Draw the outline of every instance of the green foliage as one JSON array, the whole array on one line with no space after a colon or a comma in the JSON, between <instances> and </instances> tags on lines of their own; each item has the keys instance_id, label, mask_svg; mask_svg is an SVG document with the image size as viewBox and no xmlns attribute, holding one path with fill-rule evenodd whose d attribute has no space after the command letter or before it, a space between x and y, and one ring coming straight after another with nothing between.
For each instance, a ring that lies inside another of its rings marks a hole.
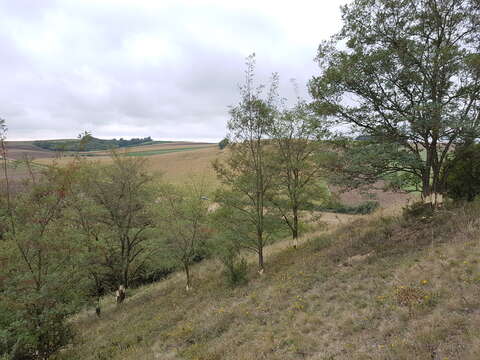
<instances>
[{"instance_id":1,"label":"green foliage","mask_svg":"<svg viewBox=\"0 0 480 360\"><path fill-rule=\"evenodd\" d=\"M329 152L322 141L328 134L325 121L314 113L311 107L302 100L298 100L294 108L279 110L272 124L270 132L274 149L269 154L272 158L271 165L274 170L275 186L269 199L291 231L292 237L295 241L299 235L300 222L299 211L306 203L314 201L325 200L329 195L328 190L319 179L325 177L324 166L325 153Z\"/></svg>"},{"instance_id":2,"label":"green foliage","mask_svg":"<svg viewBox=\"0 0 480 360\"><path fill-rule=\"evenodd\" d=\"M34 145L44 149L55 151L85 151L108 150L118 148L141 145L151 143L152 141L151 137L139 138L133 138L129 140L123 139L124 138L107 140L93 137L90 133L84 132L79 139L63 140L43 140L35 141Z\"/></svg>"},{"instance_id":3,"label":"green foliage","mask_svg":"<svg viewBox=\"0 0 480 360\"><path fill-rule=\"evenodd\" d=\"M448 162L446 184L447 193L451 199L473 201L476 196L480 194L480 144L471 144L471 145L459 147L455 152L454 157Z\"/></svg>"},{"instance_id":4,"label":"green foliage","mask_svg":"<svg viewBox=\"0 0 480 360\"><path fill-rule=\"evenodd\" d=\"M248 271L247 263L244 258L240 258L240 260L236 262L234 258L226 264L225 263L226 269L224 273L226 278L229 285L233 287L235 286L242 285L248 282L248 277L247 279Z\"/></svg>"},{"instance_id":5,"label":"green foliage","mask_svg":"<svg viewBox=\"0 0 480 360\"><path fill-rule=\"evenodd\" d=\"M338 213L347 214L363 214L361 215L369 214L373 212L378 209L379 205L378 201L370 200L361 203L357 205L346 205L337 200L333 196L329 201L325 203L320 205L314 206L314 209L318 211L322 211Z\"/></svg>"},{"instance_id":6,"label":"green foliage","mask_svg":"<svg viewBox=\"0 0 480 360\"><path fill-rule=\"evenodd\" d=\"M237 237L236 233L228 223L228 219L226 216L232 210L227 208L221 208L212 214L210 220L212 225L215 230L214 234L207 243L208 253L214 258L220 261L224 267L224 274L227 284L232 287L244 284L248 281L247 274L247 267L246 260L241 256L242 244Z\"/></svg>"},{"instance_id":7,"label":"green foliage","mask_svg":"<svg viewBox=\"0 0 480 360\"><path fill-rule=\"evenodd\" d=\"M246 83L240 87L240 100L238 104L230 109L230 119L228 123L229 136L232 140L228 159L222 163L215 161L214 168L218 177L224 186L217 194L216 199L225 210L229 220L225 225L243 235L233 238L246 248L257 253L260 271L264 270L263 248L268 243L270 234L273 230L267 209L267 202L271 197L268 193L272 191L274 179L272 165L268 154L270 150L265 139L268 135L275 117L275 102L277 98L278 77L274 75L268 94L263 94L263 86L255 87L254 80L255 57L252 55L247 58Z\"/></svg>"},{"instance_id":8,"label":"green foliage","mask_svg":"<svg viewBox=\"0 0 480 360\"><path fill-rule=\"evenodd\" d=\"M195 261L202 254L205 241L209 238L211 231L207 225L208 207L209 203L206 198L207 188L205 181L192 179L192 181L182 186L178 185L164 184L160 187L157 202L157 209L156 218L157 226L160 230L158 234L161 242L160 246L163 250L164 256L171 258L177 266L181 266L185 270L187 290L192 286L191 279L190 267Z\"/></svg>"},{"instance_id":9,"label":"green foliage","mask_svg":"<svg viewBox=\"0 0 480 360\"><path fill-rule=\"evenodd\" d=\"M221 150L222 150L228 146L230 142L228 138L225 138L221 140L218 144L218 145L220 149Z\"/></svg>"},{"instance_id":10,"label":"green foliage","mask_svg":"<svg viewBox=\"0 0 480 360\"><path fill-rule=\"evenodd\" d=\"M223 190L218 190L214 199L223 205L213 213L213 226L221 235L216 237L217 239L221 237L222 241L214 245L220 248L227 246L228 251L235 251L243 249L257 253L263 250L263 246L274 241L280 233L286 236L284 223L279 217L272 213L264 212L262 219L262 243L259 245L258 238L257 227L251 214L253 210L245 200L241 194L236 192ZM226 241L228 246L221 243Z\"/></svg>"},{"instance_id":11,"label":"green foliage","mask_svg":"<svg viewBox=\"0 0 480 360\"><path fill-rule=\"evenodd\" d=\"M424 196L442 191L443 179L447 155L455 143L460 143L466 139L477 139L480 134L478 111L480 100L479 51L470 45L476 42L480 33L478 22L480 11L477 0L415 1L357 0L343 7L343 27L340 32L319 46L317 60L321 69L321 75L312 79L310 83L310 91L315 101L314 107L318 113L336 118L339 123L347 124L370 140L357 142L365 151L346 153L346 168L354 185L359 182L372 183L398 171L410 174L409 183L419 187ZM343 101L348 96L350 102Z\"/></svg>"},{"instance_id":12,"label":"green foliage","mask_svg":"<svg viewBox=\"0 0 480 360\"><path fill-rule=\"evenodd\" d=\"M331 160L332 173L329 179L334 183L341 186L351 188L358 188L374 184L380 180L385 180L387 188L396 191L414 191L421 190L421 179L415 174L405 169L406 167L417 168L422 168L422 159L411 153L405 147L389 143L380 143L372 140L354 141L350 139L337 139L334 145L337 150L337 156Z\"/></svg>"},{"instance_id":13,"label":"green foliage","mask_svg":"<svg viewBox=\"0 0 480 360\"><path fill-rule=\"evenodd\" d=\"M71 201L71 189L76 177L76 167L68 167L63 169L52 167L47 169L39 179L31 184L21 193L17 195L12 203L12 211L8 215L11 224L0 244L0 325L0 354L7 354L14 359L28 359L47 358L69 342L72 336L69 325L66 321L67 317L78 309L85 298L85 280L81 273L81 244L77 235L71 232L65 212Z\"/></svg>"},{"instance_id":14,"label":"green foliage","mask_svg":"<svg viewBox=\"0 0 480 360\"><path fill-rule=\"evenodd\" d=\"M83 236L86 249L91 254L90 261L91 276L97 281L103 283L102 288L115 288L122 284L128 287L146 275L151 253L155 250L150 247L154 233L153 228L154 205L152 201L155 197L156 190L151 177L147 174L146 163L145 159L123 157L113 154L113 164L103 165L83 161L81 178L75 193L77 202L70 207L70 215L77 231Z\"/></svg>"},{"instance_id":15,"label":"green foliage","mask_svg":"<svg viewBox=\"0 0 480 360\"><path fill-rule=\"evenodd\" d=\"M318 236L311 240L312 249L315 251L320 251L324 249L329 247L332 243L332 236L329 234L326 234Z\"/></svg>"}]
</instances>

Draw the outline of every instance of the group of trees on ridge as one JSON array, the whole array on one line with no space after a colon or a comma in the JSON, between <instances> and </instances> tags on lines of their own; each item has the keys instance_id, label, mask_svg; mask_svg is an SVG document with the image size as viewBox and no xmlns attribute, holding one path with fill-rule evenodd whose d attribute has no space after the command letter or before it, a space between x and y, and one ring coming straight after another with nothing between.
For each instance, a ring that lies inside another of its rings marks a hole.
<instances>
[{"instance_id":1,"label":"group of trees on ridge","mask_svg":"<svg viewBox=\"0 0 480 360\"><path fill-rule=\"evenodd\" d=\"M82 135L82 139L88 139L88 141L81 141L81 139L61 140L42 140L34 141L34 145L47 150L62 152L94 151L99 150L109 150L118 148L149 144L153 141L151 137L126 139L121 138L119 139L101 139L93 137L90 133L86 132Z\"/></svg>"},{"instance_id":2,"label":"group of trees on ridge","mask_svg":"<svg viewBox=\"0 0 480 360\"><path fill-rule=\"evenodd\" d=\"M473 200L479 193L480 156L477 142L480 135L480 5L476 0L357 0L342 8L344 25L340 32L319 47L317 58L321 72L308 83L313 102L298 99L292 107L278 95L278 76L274 74L267 88L254 83L255 56L248 57L245 82L240 88L240 101L230 109L227 140L221 145L228 150L227 160L212 164L222 185L213 192L214 205L206 198L211 192L203 180L197 179L180 186L156 181L147 173L146 160L112 154L112 164L101 165L78 158L66 167L50 166L40 176L33 174L18 193L10 191L5 145L6 123L0 119L0 131L5 179L0 198L0 354L16 359L46 359L70 340L72 335L66 318L86 304L121 285L131 287L177 266L185 271L187 291L194 285L190 265L206 256L215 256L223 262L231 284L244 280L245 263L242 249L257 253L259 273L265 272L264 246L288 231L295 242L302 228L300 210L309 209L314 201L328 199L324 179L349 187L368 186L382 181L391 188L404 191L418 191L424 200L432 202L432 195L447 193L454 199ZM356 134L361 133L365 141L356 141L328 133L334 124L348 124Z\"/></svg>"}]
</instances>

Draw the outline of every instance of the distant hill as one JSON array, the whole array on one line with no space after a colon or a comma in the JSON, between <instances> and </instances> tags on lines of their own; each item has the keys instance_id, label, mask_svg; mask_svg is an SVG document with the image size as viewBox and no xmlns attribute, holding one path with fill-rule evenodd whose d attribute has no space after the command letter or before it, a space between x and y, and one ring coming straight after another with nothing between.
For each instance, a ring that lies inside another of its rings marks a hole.
<instances>
[{"instance_id":1,"label":"distant hill","mask_svg":"<svg viewBox=\"0 0 480 360\"><path fill-rule=\"evenodd\" d=\"M166 143L165 141L161 142L153 141L150 136L143 138L134 138L127 140L122 138L118 139L102 139L93 137L89 137L88 141L82 143L79 139L49 140L42 140L34 141L32 144L43 149L54 151L88 151L105 150L142 145L148 145L156 143Z\"/></svg>"}]
</instances>

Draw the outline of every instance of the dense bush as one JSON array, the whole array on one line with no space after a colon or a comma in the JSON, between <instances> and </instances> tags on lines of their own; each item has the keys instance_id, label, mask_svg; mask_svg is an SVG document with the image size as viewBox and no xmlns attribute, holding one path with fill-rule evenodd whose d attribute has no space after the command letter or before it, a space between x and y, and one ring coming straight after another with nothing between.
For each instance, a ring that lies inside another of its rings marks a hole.
<instances>
[{"instance_id":1,"label":"dense bush","mask_svg":"<svg viewBox=\"0 0 480 360\"><path fill-rule=\"evenodd\" d=\"M320 211L332 212L336 213L349 214L363 214L361 215L369 214L375 211L379 206L379 202L370 200L361 203L357 205L346 205L336 201L332 201L324 205L318 206L315 207L315 210Z\"/></svg>"},{"instance_id":2,"label":"dense bush","mask_svg":"<svg viewBox=\"0 0 480 360\"><path fill-rule=\"evenodd\" d=\"M448 196L455 200L462 200L473 201L476 196L480 194L480 144L470 144L472 145L459 147L455 152L454 158L450 160L447 168L446 187Z\"/></svg>"},{"instance_id":3,"label":"dense bush","mask_svg":"<svg viewBox=\"0 0 480 360\"><path fill-rule=\"evenodd\" d=\"M228 284L233 287L247 283L248 279L247 278L247 264L246 259L242 258L238 261L234 259L229 262L224 262L225 267L224 274Z\"/></svg>"}]
</instances>

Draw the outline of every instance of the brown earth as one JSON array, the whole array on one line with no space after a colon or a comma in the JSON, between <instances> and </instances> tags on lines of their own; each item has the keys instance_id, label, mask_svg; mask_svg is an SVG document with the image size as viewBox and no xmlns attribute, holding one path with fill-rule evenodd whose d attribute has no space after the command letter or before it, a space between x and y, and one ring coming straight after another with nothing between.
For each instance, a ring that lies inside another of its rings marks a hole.
<instances>
[{"instance_id":1,"label":"brown earth","mask_svg":"<svg viewBox=\"0 0 480 360\"><path fill-rule=\"evenodd\" d=\"M56 153L53 151L43 149L34 145L30 142L14 141L6 141L7 151L7 156L9 159L18 160L24 159L26 155L27 156L32 159L43 158L52 158L56 156Z\"/></svg>"}]
</instances>

